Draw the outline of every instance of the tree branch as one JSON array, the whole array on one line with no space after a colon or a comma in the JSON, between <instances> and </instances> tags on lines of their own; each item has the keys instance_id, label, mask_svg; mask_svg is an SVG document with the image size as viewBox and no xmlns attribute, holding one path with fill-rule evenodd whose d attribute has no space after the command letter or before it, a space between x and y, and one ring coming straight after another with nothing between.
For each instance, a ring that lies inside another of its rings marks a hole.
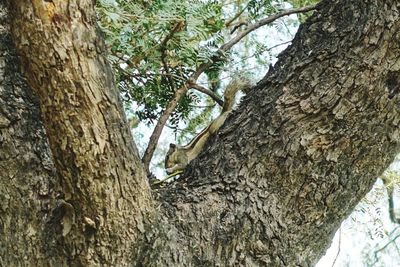
<instances>
[{"instance_id":1,"label":"tree branch","mask_svg":"<svg viewBox=\"0 0 400 267\"><path fill-rule=\"evenodd\" d=\"M192 83L194 84L190 84L190 88L192 88L209 96L216 102L221 106L223 105L223 101L220 97L210 90L196 83Z\"/></svg>"},{"instance_id":2,"label":"tree branch","mask_svg":"<svg viewBox=\"0 0 400 267\"><path fill-rule=\"evenodd\" d=\"M389 245L393 243L396 244L396 239L400 237L400 234L398 234L382 247L379 249L375 251L374 252L375 261L374 264L378 262L378 253L379 253L386 249Z\"/></svg>"},{"instance_id":3,"label":"tree branch","mask_svg":"<svg viewBox=\"0 0 400 267\"><path fill-rule=\"evenodd\" d=\"M221 52L225 52L251 32L280 18L288 15L307 12L315 9L316 8L316 4L312 5L311 5L299 8L292 9L286 10L270 16L255 23L247 26L244 30L238 33L235 37L225 44L221 46L220 51Z\"/></svg>"},{"instance_id":4,"label":"tree branch","mask_svg":"<svg viewBox=\"0 0 400 267\"><path fill-rule=\"evenodd\" d=\"M224 52L228 51L232 47L251 32L257 29L282 17L293 14L307 12L315 9L317 5L310 5L304 7L286 10L263 19L256 23L250 25L228 42L221 46L216 53L216 55L208 61L200 65L190 77L175 93L173 97L166 107L163 113L157 123L150 138L149 143L142 159L144 166L149 174L149 166L163 128L171 114L174 110L181 98L185 95L191 84L195 84L198 78L202 73L216 62L223 58Z\"/></svg>"},{"instance_id":5,"label":"tree branch","mask_svg":"<svg viewBox=\"0 0 400 267\"><path fill-rule=\"evenodd\" d=\"M247 8L249 4L249 2L243 9L238 12L230 19L226 22L225 23L225 27L227 27L228 28L234 21L240 17Z\"/></svg>"},{"instance_id":6,"label":"tree branch","mask_svg":"<svg viewBox=\"0 0 400 267\"><path fill-rule=\"evenodd\" d=\"M331 267L335 267L334 266L339 256L341 249L341 241L342 233L342 229L340 226L339 231L339 235L338 246L338 250L334 260L331 266Z\"/></svg>"},{"instance_id":7,"label":"tree branch","mask_svg":"<svg viewBox=\"0 0 400 267\"><path fill-rule=\"evenodd\" d=\"M176 89L174 81L169 70L169 68L166 60L167 56L166 51L166 46L168 42L173 36L176 32L180 31L184 26L184 22L182 21L178 21L180 22L176 23L172 30L170 32L164 39L161 43L160 45L161 59L166 75L165 75L173 91L176 91Z\"/></svg>"},{"instance_id":8,"label":"tree branch","mask_svg":"<svg viewBox=\"0 0 400 267\"><path fill-rule=\"evenodd\" d=\"M150 52L159 48L160 48L160 51L172 37L175 33L179 31L183 28L185 24L184 21L178 20L180 21L177 21L174 27L170 32L163 40L161 43L156 45L152 47L148 50L143 53L140 57L136 57L133 63L132 58L132 57L129 59L125 59L121 56L114 54L113 55L120 59L130 67L132 68L136 68L137 63L141 61L145 56L143 55L147 55Z\"/></svg>"},{"instance_id":9,"label":"tree branch","mask_svg":"<svg viewBox=\"0 0 400 267\"><path fill-rule=\"evenodd\" d=\"M392 223L400 224L400 218L397 218L394 207L394 186L393 181L385 177L381 177L382 180L386 189L388 197L388 208L390 220L392 221Z\"/></svg>"}]
</instances>

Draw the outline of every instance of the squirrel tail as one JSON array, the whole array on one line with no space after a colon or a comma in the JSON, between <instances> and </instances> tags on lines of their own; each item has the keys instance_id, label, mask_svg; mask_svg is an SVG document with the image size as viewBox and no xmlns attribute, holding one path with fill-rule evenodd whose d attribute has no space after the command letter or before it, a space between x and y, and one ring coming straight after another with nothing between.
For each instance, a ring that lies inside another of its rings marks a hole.
<instances>
[{"instance_id":1,"label":"squirrel tail","mask_svg":"<svg viewBox=\"0 0 400 267\"><path fill-rule=\"evenodd\" d=\"M231 111L235 102L235 97L238 91L242 91L248 89L251 85L251 83L249 79L245 77L237 77L232 80L228 85L225 90L224 95L224 101L222 111L222 113Z\"/></svg>"}]
</instances>

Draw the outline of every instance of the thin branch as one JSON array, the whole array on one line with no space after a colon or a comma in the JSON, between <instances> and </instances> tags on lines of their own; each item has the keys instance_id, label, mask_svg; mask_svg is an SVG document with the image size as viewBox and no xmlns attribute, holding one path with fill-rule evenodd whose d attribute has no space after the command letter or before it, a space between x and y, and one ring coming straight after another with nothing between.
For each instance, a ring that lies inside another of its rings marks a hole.
<instances>
[{"instance_id":1,"label":"thin branch","mask_svg":"<svg viewBox=\"0 0 400 267\"><path fill-rule=\"evenodd\" d=\"M275 45L268 48L261 52L262 53L269 52L273 50L273 49L283 45L285 45L292 42L292 40L288 41L281 43ZM254 52L254 53L246 57L242 58L243 61L247 60L255 56L257 52ZM230 65L230 66L234 66L242 62L238 61Z\"/></svg>"},{"instance_id":2,"label":"thin branch","mask_svg":"<svg viewBox=\"0 0 400 267\"><path fill-rule=\"evenodd\" d=\"M167 75L167 78L172 88L175 93L174 97L168 104L165 110L158 121L154 130L150 138L149 143L143 156L142 161L147 172L149 175L150 171L149 166L156 147L164 126L170 115L172 113L180 99L187 90L187 86L185 82L182 87L177 90L176 89L167 64L165 60L166 57L165 52L165 47L167 43L177 31L180 31L184 25L184 21L179 21L172 30L161 43L160 48L162 55L162 62Z\"/></svg>"},{"instance_id":3,"label":"thin branch","mask_svg":"<svg viewBox=\"0 0 400 267\"><path fill-rule=\"evenodd\" d=\"M149 174L149 166L162 131L167 121L177 105L180 99L185 95L191 84L195 84L197 80L202 73L216 62L223 58L224 53L246 36L249 33L257 29L282 17L293 14L307 12L315 9L317 5L310 5L305 7L286 10L268 17L246 27L243 31L238 33L234 38L220 47L217 52L216 55L207 62L201 64L189 78L180 88L176 90L173 97L166 107L156 125L150 138L149 143L142 159L144 166Z\"/></svg>"},{"instance_id":4,"label":"thin branch","mask_svg":"<svg viewBox=\"0 0 400 267\"><path fill-rule=\"evenodd\" d=\"M126 82L127 79L132 77L138 81L139 82L143 84L147 84L146 83L143 79L141 75L132 73L130 73L124 69L122 68L117 64L118 65L113 65L117 67L116 68L124 74L123 80L122 81Z\"/></svg>"},{"instance_id":5,"label":"thin branch","mask_svg":"<svg viewBox=\"0 0 400 267\"><path fill-rule=\"evenodd\" d=\"M176 176L183 173L183 171L181 170L179 170L171 174L160 180L153 183L152 182L152 186L158 185L174 177L175 176Z\"/></svg>"},{"instance_id":6,"label":"thin branch","mask_svg":"<svg viewBox=\"0 0 400 267\"><path fill-rule=\"evenodd\" d=\"M181 31L185 24L186 23L182 20L178 20L174 26L174 27L169 33L163 40L161 43L155 45L144 52L140 58L136 58L134 62L139 62L147 55L154 50L158 48L159 48L161 52L165 47L167 43L173 36L176 32ZM131 57L130 59L126 59L121 56L114 54L112 54L132 68L136 68L137 63L132 62Z\"/></svg>"},{"instance_id":7,"label":"thin branch","mask_svg":"<svg viewBox=\"0 0 400 267\"><path fill-rule=\"evenodd\" d=\"M165 47L168 42L173 36L176 32L180 31L184 27L185 23L184 21L178 21L174 26L173 28L160 44L161 49L165 48Z\"/></svg>"},{"instance_id":8,"label":"thin branch","mask_svg":"<svg viewBox=\"0 0 400 267\"><path fill-rule=\"evenodd\" d=\"M381 178L384 184L387 191L388 199L388 204L389 216L392 223L400 224L400 218L397 218L394 207L394 186L393 181L384 177Z\"/></svg>"},{"instance_id":9,"label":"thin branch","mask_svg":"<svg viewBox=\"0 0 400 267\"><path fill-rule=\"evenodd\" d=\"M375 262L373 263L375 263L379 260L378 257L378 253L379 253L386 249L389 245L393 243L395 244L396 239L400 237L400 234L397 235L382 247L379 249L375 251L374 252Z\"/></svg>"},{"instance_id":10,"label":"thin branch","mask_svg":"<svg viewBox=\"0 0 400 267\"><path fill-rule=\"evenodd\" d=\"M214 105L188 105L191 107L195 108L199 108L208 109L213 108L215 107L215 103Z\"/></svg>"},{"instance_id":11,"label":"thin branch","mask_svg":"<svg viewBox=\"0 0 400 267\"><path fill-rule=\"evenodd\" d=\"M338 247L338 251L333 262L331 267L333 267L335 264L338 258L339 254L340 254L341 244L342 229L340 226L339 231L339 236Z\"/></svg>"},{"instance_id":12,"label":"thin branch","mask_svg":"<svg viewBox=\"0 0 400 267\"><path fill-rule=\"evenodd\" d=\"M209 96L216 102L221 106L223 106L223 102L220 98L220 97L215 94L215 93L208 89L196 83L192 83L194 84L190 84L190 88L196 89L196 90L208 95Z\"/></svg>"},{"instance_id":13,"label":"thin branch","mask_svg":"<svg viewBox=\"0 0 400 267\"><path fill-rule=\"evenodd\" d=\"M225 27L227 27L228 28L235 20L239 18L248 7L249 3L243 8L243 9L238 12L230 19L226 22L225 23Z\"/></svg>"},{"instance_id":14,"label":"thin branch","mask_svg":"<svg viewBox=\"0 0 400 267\"><path fill-rule=\"evenodd\" d=\"M221 46L220 50L221 52L225 52L251 32L280 18L288 15L307 12L315 9L316 8L316 4L312 5L311 5L299 8L292 9L286 10L270 16L255 23L247 26L244 30L238 33L235 37L225 44Z\"/></svg>"},{"instance_id":15,"label":"thin branch","mask_svg":"<svg viewBox=\"0 0 400 267\"><path fill-rule=\"evenodd\" d=\"M174 34L182 29L184 25L184 23L185 22L181 21L177 23L176 23L172 30L169 33L160 44L161 58L162 63L165 71L167 75L166 76L167 79L173 91L176 91L175 83L174 82L170 72L169 69L166 59L167 57L166 50L166 46L168 42L173 36Z\"/></svg>"}]
</instances>

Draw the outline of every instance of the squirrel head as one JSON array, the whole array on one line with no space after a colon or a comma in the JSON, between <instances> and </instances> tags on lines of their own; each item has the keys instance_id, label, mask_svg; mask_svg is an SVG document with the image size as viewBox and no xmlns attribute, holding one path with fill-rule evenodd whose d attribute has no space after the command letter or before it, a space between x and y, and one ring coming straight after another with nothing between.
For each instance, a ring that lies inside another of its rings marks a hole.
<instances>
[{"instance_id":1,"label":"squirrel head","mask_svg":"<svg viewBox=\"0 0 400 267\"><path fill-rule=\"evenodd\" d=\"M174 157L173 155L177 148L176 144L170 143L168 152L167 153L165 159L165 169L171 168L175 163Z\"/></svg>"}]
</instances>

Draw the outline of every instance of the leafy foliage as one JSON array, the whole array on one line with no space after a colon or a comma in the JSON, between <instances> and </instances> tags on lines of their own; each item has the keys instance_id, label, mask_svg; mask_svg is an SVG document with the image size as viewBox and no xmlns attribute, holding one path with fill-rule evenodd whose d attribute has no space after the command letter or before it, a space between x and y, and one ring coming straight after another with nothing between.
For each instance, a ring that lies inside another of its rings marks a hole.
<instances>
[{"instance_id":1,"label":"leafy foliage","mask_svg":"<svg viewBox=\"0 0 400 267\"><path fill-rule=\"evenodd\" d=\"M248 62L256 60L264 71L271 62L269 47L255 35L246 39L241 47L223 55L223 60L215 60L222 55L217 54L218 48L229 40L245 26L280 10L291 6L284 1L261 0L238 0L234 1L198 0L191 1L165 0L149 0L145 1L121 0L99 0L97 9L100 25L106 36L106 41L110 51L109 59L115 71L118 84L124 99L129 106L134 102L136 109L136 114L140 120L150 123L157 120L162 110L173 97L175 91L186 83L188 78L202 63L210 61L214 62L210 68L206 69L201 81L210 90L217 93L226 82L221 81L222 76L228 77L232 71L242 69ZM180 121L189 121L190 114L201 101L197 94L190 92L181 99L170 119L170 125L176 129ZM316 2L311 0L292 1L295 5ZM204 121L196 119L196 124L200 125L210 118L203 115ZM279 27L278 23L273 27Z\"/></svg>"},{"instance_id":2,"label":"leafy foliage","mask_svg":"<svg viewBox=\"0 0 400 267\"><path fill-rule=\"evenodd\" d=\"M111 51L110 60L116 72L117 81L126 101L135 101L139 107L137 113L141 120L153 121L157 118L161 110L173 96L175 90L181 86L198 65L212 57L214 48L224 40L217 33L223 28L223 22L221 12L221 6L213 2L164 0L142 1L101 0L98 6L98 11L101 26L107 37L106 41ZM171 119L172 123L176 125L179 120L187 118L192 104L198 102L198 98L192 92L182 99Z\"/></svg>"}]
</instances>

